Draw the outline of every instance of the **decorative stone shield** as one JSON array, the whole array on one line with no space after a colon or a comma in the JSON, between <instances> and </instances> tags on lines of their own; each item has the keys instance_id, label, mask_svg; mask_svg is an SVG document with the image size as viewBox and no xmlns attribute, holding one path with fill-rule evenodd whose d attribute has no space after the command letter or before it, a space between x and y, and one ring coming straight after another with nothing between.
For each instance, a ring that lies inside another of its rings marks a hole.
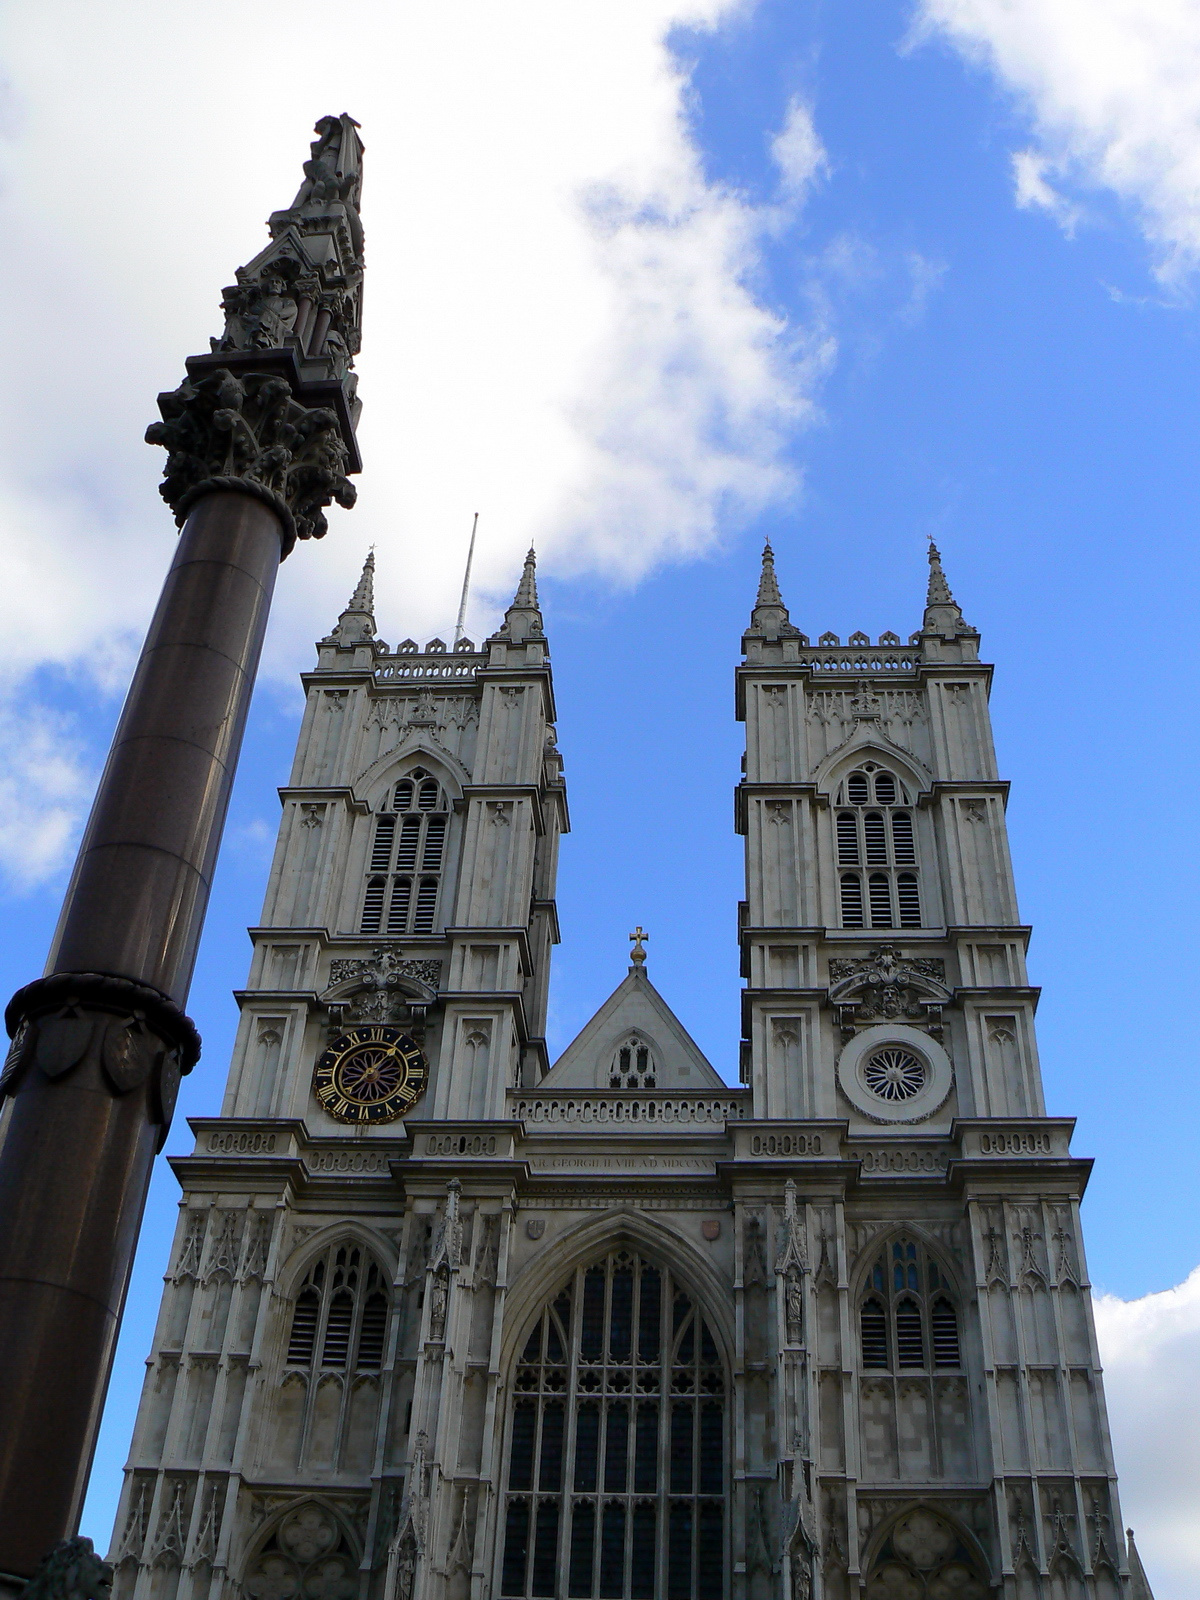
<instances>
[{"instance_id":1,"label":"decorative stone shield","mask_svg":"<svg viewBox=\"0 0 1200 1600\"><path fill-rule=\"evenodd\" d=\"M92 1039L94 1019L87 1016L72 1015L65 1012L41 1022L35 1048L35 1063L48 1078L57 1078L73 1068L82 1060Z\"/></svg>"}]
</instances>

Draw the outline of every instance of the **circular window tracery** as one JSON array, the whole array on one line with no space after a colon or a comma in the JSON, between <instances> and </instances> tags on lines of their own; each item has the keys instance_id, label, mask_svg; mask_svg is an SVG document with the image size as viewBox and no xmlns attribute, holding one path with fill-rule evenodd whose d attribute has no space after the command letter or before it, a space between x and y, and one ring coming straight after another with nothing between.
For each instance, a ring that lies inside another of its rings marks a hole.
<instances>
[{"instance_id":1,"label":"circular window tracery","mask_svg":"<svg viewBox=\"0 0 1200 1600\"><path fill-rule=\"evenodd\" d=\"M913 1052L897 1045L891 1045L875 1051L868 1057L861 1070L863 1080L867 1088L881 1099L891 1103L905 1102L917 1096L927 1083L929 1074L926 1064Z\"/></svg>"}]
</instances>

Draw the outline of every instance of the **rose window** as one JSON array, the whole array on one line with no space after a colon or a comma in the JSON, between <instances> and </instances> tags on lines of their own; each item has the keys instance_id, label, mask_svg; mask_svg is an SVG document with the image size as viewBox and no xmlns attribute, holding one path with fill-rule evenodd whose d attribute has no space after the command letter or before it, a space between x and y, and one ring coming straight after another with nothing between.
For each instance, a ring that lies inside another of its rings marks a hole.
<instances>
[{"instance_id":1,"label":"rose window","mask_svg":"<svg viewBox=\"0 0 1200 1600\"><path fill-rule=\"evenodd\" d=\"M907 1101L920 1093L929 1078L925 1063L912 1051L896 1046L888 1046L871 1054L861 1069L863 1082L878 1098L891 1102Z\"/></svg>"}]
</instances>

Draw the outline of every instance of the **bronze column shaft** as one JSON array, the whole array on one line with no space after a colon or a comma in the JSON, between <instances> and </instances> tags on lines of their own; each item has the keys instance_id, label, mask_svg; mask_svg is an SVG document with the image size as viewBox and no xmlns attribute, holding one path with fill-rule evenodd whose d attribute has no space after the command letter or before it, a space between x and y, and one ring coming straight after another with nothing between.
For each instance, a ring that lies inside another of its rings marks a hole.
<instances>
[{"instance_id":1,"label":"bronze column shaft","mask_svg":"<svg viewBox=\"0 0 1200 1600\"><path fill-rule=\"evenodd\" d=\"M189 513L127 698L76 863L46 971L48 976L15 997L9 1016L29 1019L14 1043L18 1078L0 1135L0 1577L30 1578L49 1549L77 1528L156 1146L168 1123L180 1067L188 1071L199 1043L179 1009L186 1000L282 550L283 522L263 499L225 489L203 495Z\"/></svg>"}]
</instances>

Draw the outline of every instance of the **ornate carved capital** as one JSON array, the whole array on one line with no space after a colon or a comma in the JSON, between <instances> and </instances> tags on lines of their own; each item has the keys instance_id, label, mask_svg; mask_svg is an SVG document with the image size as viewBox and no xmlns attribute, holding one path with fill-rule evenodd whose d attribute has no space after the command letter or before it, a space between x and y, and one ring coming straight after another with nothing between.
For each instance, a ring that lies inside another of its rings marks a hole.
<instances>
[{"instance_id":1,"label":"ornate carved capital","mask_svg":"<svg viewBox=\"0 0 1200 1600\"><path fill-rule=\"evenodd\" d=\"M301 404L287 378L277 373L243 370L240 375L223 365L200 376L191 374L176 390L158 395L158 404L164 420L147 428L146 442L163 446L169 452L161 492L180 525L201 495L224 488L250 494L270 504L283 522L283 557L290 552L297 538L323 537L328 527L322 510L333 501L349 509L357 495L346 474L352 466L341 419L334 408Z\"/></svg>"},{"instance_id":2,"label":"ornate carved capital","mask_svg":"<svg viewBox=\"0 0 1200 1600\"><path fill-rule=\"evenodd\" d=\"M77 1536L60 1542L47 1555L25 1589L21 1600L109 1600L114 1575L112 1567L95 1553L91 1538Z\"/></svg>"},{"instance_id":3,"label":"ornate carved capital","mask_svg":"<svg viewBox=\"0 0 1200 1600\"><path fill-rule=\"evenodd\" d=\"M0 1077L0 1099L14 1092L27 1071L34 1067L50 1080L64 1078L86 1063L94 1066L113 1094L124 1095L150 1079L149 1120L160 1125L159 1148L169 1130L181 1075L190 1072L200 1056L201 1039L192 1021L169 998L146 985L106 974L56 973L28 984L16 993L5 1011L5 1024L12 1040Z\"/></svg>"}]
</instances>

